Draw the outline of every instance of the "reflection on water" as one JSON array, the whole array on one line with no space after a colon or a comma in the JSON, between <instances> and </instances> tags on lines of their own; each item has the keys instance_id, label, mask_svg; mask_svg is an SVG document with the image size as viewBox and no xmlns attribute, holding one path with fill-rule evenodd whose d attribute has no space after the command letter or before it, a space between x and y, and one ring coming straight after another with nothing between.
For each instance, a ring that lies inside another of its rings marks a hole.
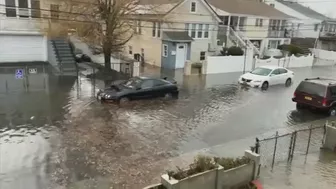
<instances>
[{"instance_id":1,"label":"reflection on water","mask_svg":"<svg viewBox=\"0 0 336 189\"><path fill-rule=\"evenodd\" d=\"M275 87L266 92L262 92L256 89L248 89L239 87L235 82L240 73L184 77L177 73L172 74L181 87L180 98L172 101L152 100L145 100L132 103L128 106L122 107L97 102L94 96L98 86L103 88L106 82L97 80L90 80L82 76L86 70L77 78L53 76L47 68L42 65L35 68L39 71L35 74L26 74L23 79L15 79L14 73L17 67L5 68L0 68L0 140L1 144L0 173L0 189L15 188L96 188L138 188L158 181L160 173L165 171L167 159L203 148L207 148L281 128L295 127L299 123L305 122L309 123L324 117L296 113L293 103L289 100L296 85L289 88ZM317 73L314 71L305 72L296 74L302 78ZM251 144L243 144L242 148L246 150ZM151 74L163 75L163 72L151 72ZM327 68L324 72L331 72Z\"/></svg>"}]
</instances>

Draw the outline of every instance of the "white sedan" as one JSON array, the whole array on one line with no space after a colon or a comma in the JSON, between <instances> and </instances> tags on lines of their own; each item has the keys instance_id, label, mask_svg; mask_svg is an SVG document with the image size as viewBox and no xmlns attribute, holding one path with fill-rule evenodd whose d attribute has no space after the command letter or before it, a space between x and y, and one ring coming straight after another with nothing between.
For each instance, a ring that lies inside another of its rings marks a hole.
<instances>
[{"instance_id":1,"label":"white sedan","mask_svg":"<svg viewBox=\"0 0 336 189\"><path fill-rule=\"evenodd\" d=\"M291 71L285 68L276 66L261 66L248 73L244 74L239 78L238 82L241 84L247 85L253 87L260 87L260 88L265 90L271 85L285 84L286 86L290 86L294 78L294 72Z\"/></svg>"}]
</instances>

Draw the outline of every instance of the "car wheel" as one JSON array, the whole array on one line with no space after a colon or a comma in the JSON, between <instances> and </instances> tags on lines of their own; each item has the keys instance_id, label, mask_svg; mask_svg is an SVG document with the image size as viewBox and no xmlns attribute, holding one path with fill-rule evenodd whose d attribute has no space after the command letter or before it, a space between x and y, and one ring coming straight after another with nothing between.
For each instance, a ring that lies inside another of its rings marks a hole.
<instances>
[{"instance_id":1,"label":"car wheel","mask_svg":"<svg viewBox=\"0 0 336 189\"><path fill-rule=\"evenodd\" d=\"M168 100L173 98L173 97L172 93L167 93L163 96L165 97L163 98Z\"/></svg>"},{"instance_id":2,"label":"car wheel","mask_svg":"<svg viewBox=\"0 0 336 189\"><path fill-rule=\"evenodd\" d=\"M285 86L288 87L292 84L292 82L291 78L288 78L285 83Z\"/></svg>"},{"instance_id":3,"label":"car wheel","mask_svg":"<svg viewBox=\"0 0 336 189\"><path fill-rule=\"evenodd\" d=\"M331 109L329 111L329 115L332 116L336 116L336 107L334 106L335 107L331 107Z\"/></svg>"},{"instance_id":4,"label":"car wheel","mask_svg":"<svg viewBox=\"0 0 336 189\"><path fill-rule=\"evenodd\" d=\"M298 103L296 105L296 109L299 111L305 108L304 107L302 104Z\"/></svg>"},{"instance_id":5,"label":"car wheel","mask_svg":"<svg viewBox=\"0 0 336 189\"><path fill-rule=\"evenodd\" d=\"M269 83L266 81L262 84L261 89L263 90L267 90L269 86Z\"/></svg>"},{"instance_id":6,"label":"car wheel","mask_svg":"<svg viewBox=\"0 0 336 189\"><path fill-rule=\"evenodd\" d=\"M125 104L129 102L130 101L129 98L125 97L121 97L119 100L119 104Z\"/></svg>"}]
</instances>

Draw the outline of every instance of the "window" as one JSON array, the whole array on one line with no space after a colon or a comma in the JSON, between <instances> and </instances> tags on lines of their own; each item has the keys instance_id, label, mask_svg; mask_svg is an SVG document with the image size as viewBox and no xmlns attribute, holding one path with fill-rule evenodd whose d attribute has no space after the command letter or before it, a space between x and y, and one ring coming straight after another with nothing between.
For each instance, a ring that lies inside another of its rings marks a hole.
<instances>
[{"instance_id":1,"label":"window","mask_svg":"<svg viewBox=\"0 0 336 189\"><path fill-rule=\"evenodd\" d=\"M334 97L336 96L336 87L334 86L332 87L330 87L329 91L330 89L330 92L331 96Z\"/></svg>"},{"instance_id":2,"label":"window","mask_svg":"<svg viewBox=\"0 0 336 189\"><path fill-rule=\"evenodd\" d=\"M275 75L279 75L280 73L280 69L276 69L270 74L273 75L271 74Z\"/></svg>"},{"instance_id":3,"label":"window","mask_svg":"<svg viewBox=\"0 0 336 189\"><path fill-rule=\"evenodd\" d=\"M32 0L31 4L32 8L32 18L41 18L40 2L39 0Z\"/></svg>"},{"instance_id":4,"label":"window","mask_svg":"<svg viewBox=\"0 0 336 189\"><path fill-rule=\"evenodd\" d=\"M50 5L51 14L51 18L54 19L59 19L59 5L53 4Z\"/></svg>"},{"instance_id":5,"label":"window","mask_svg":"<svg viewBox=\"0 0 336 189\"><path fill-rule=\"evenodd\" d=\"M192 24L191 37L194 38L196 37L196 24Z\"/></svg>"},{"instance_id":6,"label":"window","mask_svg":"<svg viewBox=\"0 0 336 189\"><path fill-rule=\"evenodd\" d=\"M259 67L259 68L254 69L251 73L251 74L265 76L269 75L269 74L272 70L271 69Z\"/></svg>"},{"instance_id":7,"label":"window","mask_svg":"<svg viewBox=\"0 0 336 189\"><path fill-rule=\"evenodd\" d=\"M165 44L163 44L163 56L166 57L168 56L168 46Z\"/></svg>"},{"instance_id":8,"label":"window","mask_svg":"<svg viewBox=\"0 0 336 189\"><path fill-rule=\"evenodd\" d=\"M167 82L160 80L153 80L153 84L156 88L156 86L161 86L167 84Z\"/></svg>"},{"instance_id":9,"label":"window","mask_svg":"<svg viewBox=\"0 0 336 189\"><path fill-rule=\"evenodd\" d=\"M256 19L255 26L257 26L262 27L263 25L263 19Z\"/></svg>"},{"instance_id":10,"label":"window","mask_svg":"<svg viewBox=\"0 0 336 189\"><path fill-rule=\"evenodd\" d=\"M302 92L309 94L313 94L321 97L324 97L326 92L326 86L319 84L309 82L305 81L304 81L300 83L296 90Z\"/></svg>"},{"instance_id":11,"label":"window","mask_svg":"<svg viewBox=\"0 0 336 189\"><path fill-rule=\"evenodd\" d=\"M198 38L202 38L203 30L203 24L199 24L198 27L198 31L197 36Z\"/></svg>"},{"instance_id":12,"label":"window","mask_svg":"<svg viewBox=\"0 0 336 189\"><path fill-rule=\"evenodd\" d=\"M152 25L152 36L155 37L156 37L156 22L153 22Z\"/></svg>"},{"instance_id":13,"label":"window","mask_svg":"<svg viewBox=\"0 0 336 189\"><path fill-rule=\"evenodd\" d=\"M159 37L160 39L161 33L161 24L156 22L151 23L153 24L152 29L152 36L155 37Z\"/></svg>"},{"instance_id":14,"label":"window","mask_svg":"<svg viewBox=\"0 0 336 189\"><path fill-rule=\"evenodd\" d=\"M129 54L133 54L132 47L133 46L129 46Z\"/></svg>"},{"instance_id":15,"label":"window","mask_svg":"<svg viewBox=\"0 0 336 189\"><path fill-rule=\"evenodd\" d=\"M25 18L29 17L28 4L28 0L20 0L18 1L19 5L19 16L21 17L25 17Z\"/></svg>"},{"instance_id":16,"label":"window","mask_svg":"<svg viewBox=\"0 0 336 189\"><path fill-rule=\"evenodd\" d=\"M152 88L154 85L154 80L150 79L148 80L144 80L142 84L141 85L141 89L145 89Z\"/></svg>"},{"instance_id":17,"label":"window","mask_svg":"<svg viewBox=\"0 0 336 189\"><path fill-rule=\"evenodd\" d=\"M278 69L280 70L280 74L284 74L288 72L286 69Z\"/></svg>"},{"instance_id":18,"label":"window","mask_svg":"<svg viewBox=\"0 0 336 189\"><path fill-rule=\"evenodd\" d=\"M275 7L275 4L271 3L270 5L271 7Z\"/></svg>"},{"instance_id":19,"label":"window","mask_svg":"<svg viewBox=\"0 0 336 189\"><path fill-rule=\"evenodd\" d=\"M319 24L314 24L314 31L318 31Z\"/></svg>"},{"instance_id":20,"label":"window","mask_svg":"<svg viewBox=\"0 0 336 189\"><path fill-rule=\"evenodd\" d=\"M6 16L9 17L16 17L16 13L15 2L14 0L7 0L5 1L6 7Z\"/></svg>"},{"instance_id":21,"label":"window","mask_svg":"<svg viewBox=\"0 0 336 189\"><path fill-rule=\"evenodd\" d=\"M263 25L263 19L259 19L259 26L262 27Z\"/></svg>"},{"instance_id":22,"label":"window","mask_svg":"<svg viewBox=\"0 0 336 189\"><path fill-rule=\"evenodd\" d=\"M185 26L185 30L188 31L188 35L193 38L209 38L209 24L192 24L186 23Z\"/></svg>"},{"instance_id":23,"label":"window","mask_svg":"<svg viewBox=\"0 0 336 189\"><path fill-rule=\"evenodd\" d=\"M190 12L194 12L192 13L196 12L196 2L191 2Z\"/></svg>"},{"instance_id":24,"label":"window","mask_svg":"<svg viewBox=\"0 0 336 189\"><path fill-rule=\"evenodd\" d=\"M209 38L209 24L205 24L204 37L205 38Z\"/></svg>"},{"instance_id":25,"label":"window","mask_svg":"<svg viewBox=\"0 0 336 189\"><path fill-rule=\"evenodd\" d=\"M206 52L205 51L201 51L203 52L200 52L200 60L205 60L205 56Z\"/></svg>"},{"instance_id":26,"label":"window","mask_svg":"<svg viewBox=\"0 0 336 189\"><path fill-rule=\"evenodd\" d=\"M157 23L157 37L160 38L161 36L161 24L159 23Z\"/></svg>"},{"instance_id":27,"label":"window","mask_svg":"<svg viewBox=\"0 0 336 189\"><path fill-rule=\"evenodd\" d=\"M136 21L136 32L137 34L141 34L141 21Z\"/></svg>"}]
</instances>

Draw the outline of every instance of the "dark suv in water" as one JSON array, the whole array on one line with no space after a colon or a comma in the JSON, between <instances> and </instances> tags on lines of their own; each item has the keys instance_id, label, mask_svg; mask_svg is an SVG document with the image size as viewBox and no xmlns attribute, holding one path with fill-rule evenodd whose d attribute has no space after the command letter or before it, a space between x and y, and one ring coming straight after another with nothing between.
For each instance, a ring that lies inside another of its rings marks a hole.
<instances>
[{"instance_id":1,"label":"dark suv in water","mask_svg":"<svg viewBox=\"0 0 336 189\"><path fill-rule=\"evenodd\" d=\"M301 82L294 93L294 97L292 99L293 102L296 102L296 106L298 110L305 108L312 108L328 112L332 116L336 116L336 80L332 79L322 78L310 78L305 80Z\"/></svg>"}]
</instances>

